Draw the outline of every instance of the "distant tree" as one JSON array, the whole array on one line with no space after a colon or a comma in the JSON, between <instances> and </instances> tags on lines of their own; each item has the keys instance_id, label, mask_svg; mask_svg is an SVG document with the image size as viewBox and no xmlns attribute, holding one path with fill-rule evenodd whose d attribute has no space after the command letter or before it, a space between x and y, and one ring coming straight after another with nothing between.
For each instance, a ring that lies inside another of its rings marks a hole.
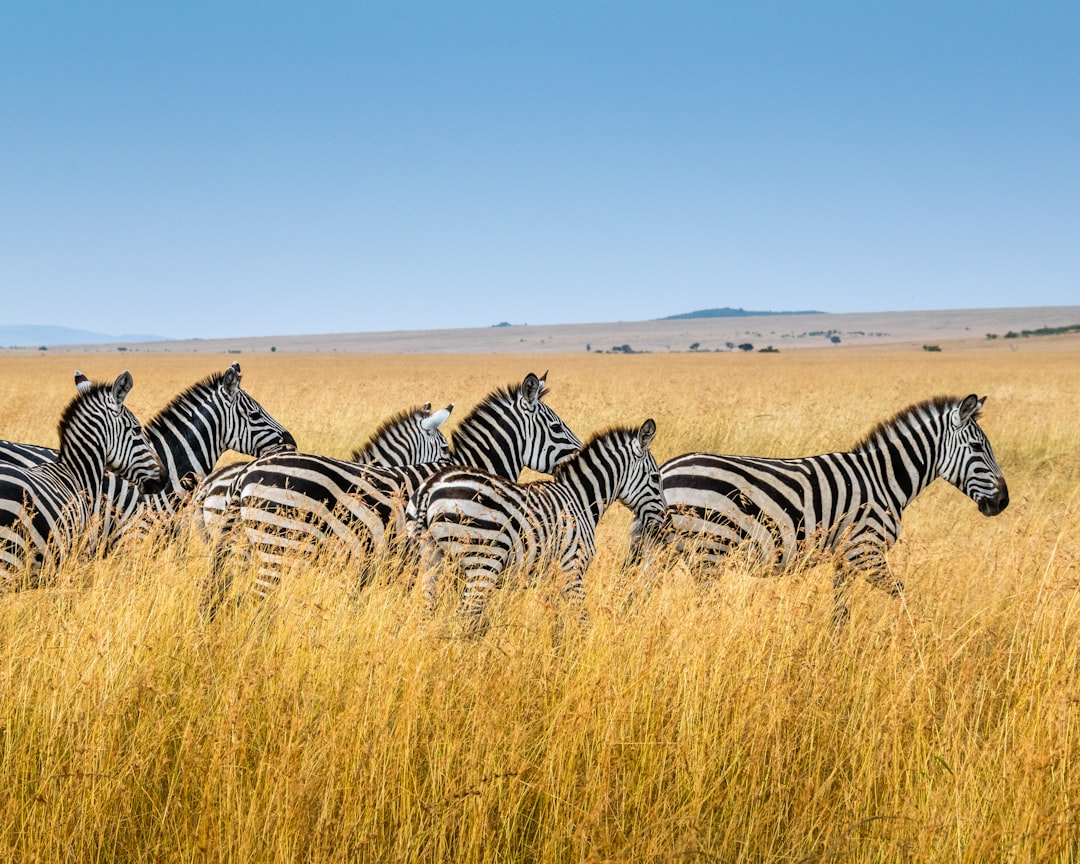
<instances>
[{"instance_id":1,"label":"distant tree","mask_svg":"<svg viewBox=\"0 0 1080 864\"><path fill-rule=\"evenodd\" d=\"M923 350L929 352L940 352L941 350L940 346L935 344L923 344Z\"/></svg>"},{"instance_id":2,"label":"distant tree","mask_svg":"<svg viewBox=\"0 0 1080 864\"><path fill-rule=\"evenodd\" d=\"M765 348L759 349L759 353L779 353L779 349L774 348L771 344Z\"/></svg>"},{"instance_id":3,"label":"distant tree","mask_svg":"<svg viewBox=\"0 0 1080 864\"><path fill-rule=\"evenodd\" d=\"M998 338L998 334L994 333L987 333L985 337L989 340L995 340Z\"/></svg>"},{"instance_id":4,"label":"distant tree","mask_svg":"<svg viewBox=\"0 0 1080 864\"><path fill-rule=\"evenodd\" d=\"M830 342L833 344L840 344L841 340L840 336L836 335L832 335L830 338Z\"/></svg>"},{"instance_id":5,"label":"distant tree","mask_svg":"<svg viewBox=\"0 0 1080 864\"><path fill-rule=\"evenodd\" d=\"M742 343L738 345L739 350L746 351L746 352L753 351L754 347L752 343Z\"/></svg>"},{"instance_id":6,"label":"distant tree","mask_svg":"<svg viewBox=\"0 0 1080 864\"><path fill-rule=\"evenodd\" d=\"M699 342L695 342L690 344L689 349L691 351L696 351L700 348L700 344Z\"/></svg>"}]
</instances>

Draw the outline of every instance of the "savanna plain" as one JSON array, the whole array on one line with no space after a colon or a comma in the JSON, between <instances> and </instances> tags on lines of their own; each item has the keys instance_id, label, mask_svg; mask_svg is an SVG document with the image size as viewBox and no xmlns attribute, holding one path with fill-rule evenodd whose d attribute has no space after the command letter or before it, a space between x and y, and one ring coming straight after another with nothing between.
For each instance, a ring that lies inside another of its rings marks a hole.
<instances>
[{"instance_id":1,"label":"savanna plain","mask_svg":"<svg viewBox=\"0 0 1080 864\"><path fill-rule=\"evenodd\" d=\"M601 523L600 552L586 576L588 627L559 603L556 576L497 592L482 636L469 636L445 579L437 610L430 614L397 561L380 564L381 579L358 590L353 569L330 557L296 562L277 593L206 620L199 602L209 567L209 548L195 530L68 566L50 587L0 597L0 860L25 862L245 862L1080 861L1080 340L1052 338L948 343L932 354L915 345L745 354L384 356L329 354L0 356L0 438L56 445L56 422L73 393L74 368L102 381L129 367L136 383L127 404L145 421L189 385L239 359L245 387L310 451L344 458L391 413L424 402L457 404L446 431L489 391L550 367L548 402L583 439L610 425L657 420L657 460L696 450L791 457L847 449L880 420L933 395L989 394L981 421L1010 485L1011 505L990 519L958 491L939 479L912 504L890 561L907 590L896 599L860 581L852 587L850 624L838 635L831 630L831 570L811 561L778 578L735 556L708 579L686 561L658 560L648 571L624 565L630 517L618 506Z\"/></svg>"}]
</instances>

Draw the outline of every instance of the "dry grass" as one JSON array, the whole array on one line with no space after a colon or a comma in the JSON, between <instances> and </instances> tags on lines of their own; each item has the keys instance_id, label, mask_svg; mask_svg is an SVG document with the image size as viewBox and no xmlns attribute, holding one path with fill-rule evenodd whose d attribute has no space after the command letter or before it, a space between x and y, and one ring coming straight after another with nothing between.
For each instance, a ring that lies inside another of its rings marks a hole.
<instances>
[{"instance_id":1,"label":"dry grass","mask_svg":"<svg viewBox=\"0 0 1080 864\"><path fill-rule=\"evenodd\" d=\"M1012 506L993 520L944 482L933 485L911 508L892 560L908 587L901 601L859 584L854 592L851 624L839 640L829 638L830 578L819 568L758 580L737 560L715 583L697 584L683 567L671 566L650 592L629 600L640 574L619 572L629 519L619 511L604 520L601 555L587 576L592 627L554 638L564 617L547 590L502 591L489 611L493 626L481 639L462 639L449 595L432 618L399 579L354 594L349 573L321 561L293 571L279 595L205 623L198 609L208 552L196 537L74 568L62 586L0 599L0 860L89 862L164 861L1078 861L1080 585L1080 346L1045 351L978 344L977 350L854 350L771 355L473 357L242 356L246 387L312 451L345 456L386 415L411 403L456 401L462 414L490 389L551 365L552 404L583 438L602 426L656 417L658 459L695 449L791 456L844 448L894 410L937 393L990 393L983 422L1011 486ZM102 380L130 364L136 384L129 403L145 419L187 385L235 357L0 357L0 436L52 444L75 366Z\"/></svg>"}]
</instances>

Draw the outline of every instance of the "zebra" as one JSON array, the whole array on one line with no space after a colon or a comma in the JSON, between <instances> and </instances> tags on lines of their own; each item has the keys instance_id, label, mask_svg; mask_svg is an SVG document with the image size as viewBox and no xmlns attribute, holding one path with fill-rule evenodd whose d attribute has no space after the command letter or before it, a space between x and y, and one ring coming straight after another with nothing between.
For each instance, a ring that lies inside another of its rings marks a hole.
<instances>
[{"instance_id":1,"label":"zebra","mask_svg":"<svg viewBox=\"0 0 1080 864\"><path fill-rule=\"evenodd\" d=\"M661 478L668 507L662 526L656 532L634 526L634 535L650 534L676 549L695 552L705 563L716 564L735 548L746 548L754 560L771 564L776 571L791 567L800 553L834 560L834 623L841 626L847 621L846 590L854 574L861 573L873 585L898 595L904 586L890 576L885 554L898 538L904 509L932 480L942 477L974 500L985 517L1000 514L1009 504L1007 484L987 438L977 421L986 399L973 394L962 399L942 395L907 407L875 427L850 451L800 458L769 458L693 453L678 456L661 465Z\"/></svg>"},{"instance_id":2,"label":"zebra","mask_svg":"<svg viewBox=\"0 0 1080 864\"><path fill-rule=\"evenodd\" d=\"M126 370L111 384L93 384L81 389L65 409L59 424L60 447L57 458L31 467L0 465L0 584L6 590L40 586L43 575L59 566L79 548L94 517L94 503L100 500L106 469L117 472L146 494L154 494L164 482L164 467L133 414L123 404L133 385L132 375Z\"/></svg>"},{"instance_id":3,"label":"zebra","mask_svg":"<svg viewBox=\"0 0 1080 864\"><path fill-rule=\"evenodd\" d=\"M116 474L107 474L104 480L101 507L101 535L103 551L113 546L124 534L144 534L156 523L170 523L190 496L191 490L209 473L225 450L231 449L254 456L295 449L295 441L290 433L241 387L240 363L234 362L221 373L212 374L185 390L145 425L145 434L165 467L166 482L161 492L145 497L138 488ZM25 458L37 457L42 461L55 461L56 451L31 445L14 445ZM87 386L87 378L76 371L76 387L81 390Z\"/></svg>"},{"instance_id":4,"label":"zebra","mask_svg":"<svg viewBox=\"0 0 1080 864\"><path fill-rule=\"evenodd\" d=\"M365 465L308 454L280 454L251 462L233 483L227 508L227 525L216 547L209 607L212 616L230 581L221 575L234 529L241 528L261 562L254 591L262 597L276 586L284 557L290 552L310 553L319 548L337 548L352 558L387 546L387 535L403 536L405 502L423 481L448 464L475 466L497 475L516 479L525 467L548 474L581 447L581 441L544 401L547 373L540 377L530 372L519 385L493 391L473 409L452 434L450 459L397 467Z\"/></svg>"},{"instance_id":5,"label":"zebra","mask_svg":"<svg viewBox=\"0 0 1080 864\"><path fill-rule=\"evenodd\" d=\"M649 448L657 428L651 418L639 428L615 427L593 437L575 456L556 467L553 479L521 484L485 472L466 468L446 468L427 481L409 502L406 515L409 534L423 545L426 569L421 588L429 610L434 607L440 564L446 558L463 571L465 586L459 610L468 615L474 629L478 626L489 594L509 569L531 570L554 563L566 574L561 594L576 604L584 621L584 574L596 552L596 526L607 508L619 500L645 525L661 521L665 508L658 465Z\"/></svg>"},{"instance_id":6,"label":"zebra","mask_svg":"<svg viewBox=\"0 0 1080 864\"><path fill-rule=\"evenodd\" d=\"M448 442L440 428L451 415L455 403L431 413L431 402L402 411L383 422L366 442L352 451L350 461L360 464L395 466L448 460L450 452ZM215 543L225 522L225 511L231 487L236 478L249 466L250 462L235 462L215 469L196 488L192 502L195 521L202 529L208 540Z\"/></svg>"}]
</instances>

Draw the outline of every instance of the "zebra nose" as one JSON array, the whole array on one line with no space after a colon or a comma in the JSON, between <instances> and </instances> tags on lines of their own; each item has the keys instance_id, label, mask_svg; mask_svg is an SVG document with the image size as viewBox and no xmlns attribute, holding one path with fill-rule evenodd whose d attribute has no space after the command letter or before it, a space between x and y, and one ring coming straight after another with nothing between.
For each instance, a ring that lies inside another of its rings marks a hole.
<instances>
[{"instance_id":1,"label":"zebra nose","mask_svg":"<svg viewBox=\"0 0 1080 864\"><path fill-rule=\"evenodd\" d=\"M1006 509L1009 503L1009 495L1006 483L1002 479L994 494L983 499L979 504L979 509L982 514L988 516L994 516L999 514Z\"/></svg>"}]
</instances>

